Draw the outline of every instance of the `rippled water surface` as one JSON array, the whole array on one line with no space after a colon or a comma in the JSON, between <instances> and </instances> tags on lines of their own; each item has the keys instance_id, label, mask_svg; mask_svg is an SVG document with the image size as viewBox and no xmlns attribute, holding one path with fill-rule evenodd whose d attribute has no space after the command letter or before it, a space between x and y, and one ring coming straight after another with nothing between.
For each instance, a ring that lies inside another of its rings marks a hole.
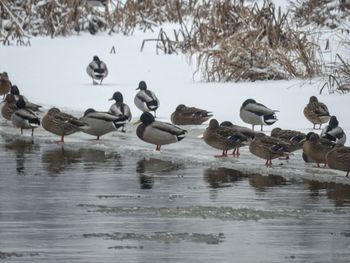
<instances>
[{"instance_id":1,"label":"rippled water surface","mask_svg":"<svg viewBox=\"0 0 350 263\"><path fill-rule=\"evenodd\" d=\"M296 176L288 177L273 169L267 172L261 161L255 172L243 172L235 166L235 160L228 164L210 156L202 161L196 157L191 160L185 151L171 146L161 154L153 153L148 145L130 138L128 134L108 136L99 143L89 137L79 140L72 139L63 145L58 145L42 131L36 139L2 132L0 139L0 205L0 261L15 262L222 262L350 262L350 186L336 183L322 183ZM198 141L188 140L189 145L197 145ZM206 155L204 145L200 154Z\"/></svg>"}]
</instances>

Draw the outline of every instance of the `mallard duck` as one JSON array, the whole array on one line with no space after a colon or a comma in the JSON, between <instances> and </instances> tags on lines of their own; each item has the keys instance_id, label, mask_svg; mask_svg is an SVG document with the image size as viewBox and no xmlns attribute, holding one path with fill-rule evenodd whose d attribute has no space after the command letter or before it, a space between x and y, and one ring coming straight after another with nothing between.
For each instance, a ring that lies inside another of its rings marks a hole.
<instances>
[{"instance_id":1,"label":"mallard duck","mask_svg":"<svg viewBox=\"0 0 350 263\"><path fill-rule=\"evenodd\" d=\"M171 114L171 122L176 125L199 125L211 118L213 116L211 112L194 107L188 107L183 104L181 104L177 106L175 111Z\"/></svg>"},{"instance_id":2,"label":"mallard duck","mask_svg":"<svg viewBox=\"0 0 350 263\"><path fill-rule=\"evenodd\" d=\"M23 98L26 104L26 108L28 108L34 111L39 111L42 106L36 104L28 101L28 99L23 95L21 95L19 90L17 86L18 85L12 85L11 88L10 92L15 98L17 102L19 98Z\"/></svg>"},{"instance_id":3,"label":"mallard duck","mask_svg":"<svg viewBox=\"0 0 350 263\"><path fill-rule=\"evenodd\" d=\"M137 128L136 133L139 138L144 141L152 144L156 145L156 151L160 151L161 146L164 145L178 142L185 138L187 131L176 126L172 124L155 120L154 116L148 112L144 112L140 118L140 123Z\"/></svg>"},{"instance_id":4,"label":"mallard duck","mask_svg":"<svg viewBox=\"0 0 350 263\"><path fill-rule=\"evenodd\" d=\"M94 56L92 62L90 62L86 69L88 75L92 78L94 86L95 85L98 83L94 80L100 80L100 84L102 84L102 81L107 77L108 73L108 69L105 63L106 62L101 61L98 56Z\"/></svg>"},{"instance_id":5,"label":"mallard duck","mask_svg":"<svg viewBox=\"0 0 350 263\"><path fill-rule=\"evenodd\" d=\"M277 138L272 137L266 135L262 133L258 133L254 138L250 144L249 147L250 152L255 155L261 158L266 160L265 166L271 166L272 164L272 159L278 158L281 157L288 157L290 153L289 150L290 145L287 143Z\"/></svg>"},{"instance_id":6,"label":"mallard duck","mask_svg":"<svg viewBox=\"0 0 350 263\"><path fill-rule=\"evenodd\" d=\"M53 133L53 134L61 136L61 138L60 142L64 142L64 136L73 134L74 133L80 131L88 126L85 123L81 121L77 118L73 116L60 111L59 109L54 107L49 110L45 115L42 120L42 124L43 128L49 132Z\"/></svg>"},{"instance_id":7,"label":"mallard duck","mask_svg":"<svg viewBox=\"0 0 350 263\"><path fill-rule=\"evenodd\" d=\"M205 143L212 147L217 149L222 150L222 154L214 157L227 157L227 151L236 148L238 148L249 143L248 137L242 134L242 133L226 127L220 126L216 119L210 119L209 125L206 129L203 134L203 139Z\"/></svg>"},{"instance_id":8,"label":"mallard duck","mask_svg":"<svg viewBox=\"0 0 350 263\"><path fill-rule=\"evenodd\" d=\"M3 95L4 98L6 94L10 92L11 87L11 83L8 76L7 72L4 72L0 74L0 95Z\"/></svg>"},{"instance_id":9,"label":"mallard duck","mask_svg":"<svg viewBox=\"0 0 350 263\"><path fill-rule=\"evenodd\" d=\"M21 98L17 101L16 105L18 109L11 115L11 120L14 126L21 129L21 134L23 134L23 129L31 129L32 131L32 137L34 133L34 129L40 126L40 120L38 116L31 110L27 108L26 109L25 101Z\"/></svg>"},{"instance_id":10,"label":"mallard duck","mask_svg":"<svg viewBox=\"0 0 350 263\"><path fill-rule=\"evenodd\" d=\"M315 129L315 125L319 123L319 129L321 129L321 125L328 122L330 118L330 115L327 106L323 103L318 101L317 97L313 96L311 96L309 100L309 102L306 106L303 111L305 116L313 125L313 129Z\"/></svg>"},{"instance_id":11,"label":"mallard duck","mask_svg":"<svg viewBox=\"0 0 350 263\"><path fill-rule=\"evenodd\" d=\"M230 128L233 132L237 132L242 134L247 137L248 142L243 145L239 145L239 147L234 148L232 155L237 156L239 156L240 155L239 148L242 146L248 145L251 140L255 138L256 132L255 132L250 129L249 128L233 124L232 122L228 121L224 121L220 123L220 127L225 127Z\"/></svg>"},{"instance_id":12,"label":"mallard duck","mask_svg":"<svg viewBox=\"0 0 350 263\"><path fill-rule=\"evenodd\" d=\"M106 134L110 132L118 130L121 127L127 122L127 118L124 116L116 116L108 112L95 111L94 109L90 108L85 111L84 116L79 119L81 121L87 124L88 126L89 127L83 129L82 132L92 135L97 136L97 140L99 140L101 136Z\"/></svg>"},{"instance_id":13,"label":"mallard duck","mask_svg":"<svg viewBox=\"0 0 350 263\"><path fill-rule=\"evenodd\" d=\"M341 170L347 172L346 174L347 178L349 176L350 168L350 147L338 146L337 146L326 154L326 161L329 167L333 169Z\"/></svg>"},{"instance_id":14,"label":"mallard duck","mask_svg":"<svg viewBox=\"0 0 350 263\"><path fill-rule=\"evenodd\" d=\"M325 126L321 132L320 137L323 138L327 139L336 143L337 145L344 146L344 145L346 141L346 135L342 128L339 125L339 123L336 117L337 116L331 116L329 123L327 126Z\"/></svg>"},{"instance_id":15,"label":"mallard duck","mask_svg":"<svg viewBox=\"0 0 350 263\"><path fill-rule=\"evenodd\" d=\"M147 112L154 111L155 115L160 104L158 99L155 94L151 90L147 89L147 86L145 81L140 81L137 90L139 89L140 90L136 95L134 99L134 102L137 108L138 108L143 112Z\"/></svg>"},{"instance_id":16,"label":"mallard duck","mask_svg":"<svg viewBox=\"0 0 350 263\"><path fill-rule=\"evenodd\" d=\"M318 134L311 132L309 132L306 136L306 140L303 145L303 151L305 155L306 155L308 160L310 159L316 162L317 163L317 167L320 167L319 163L324 163L324 167L325 166L327 165L326 158L327 153L334 148L335 145L336 144L328 140L320 138Z\"/></svg>"},{"instance_id":17,"label":"mallard duck","mask_svg":"<svg viewBox=\"0 0 350 263\"><path fill-rule=\"evenodd\" d=\"M115 92L110 100L115 100L115 103L110 106L109 112L117 116L124 116L126 117L128 121L130 121L132 117L131 111L128 105L123 102L123 95L119 92ZM123 127L122 131L125 132L124 128L125 126L126 125L121 126Z\"/></svg>"},{"instance_id":18,"label":"mallard duck","mask_svg":"<svg viewBox=\"0 0 350 263\"><path fill-rule=\"evenodd\" d=\"M7 94L3 103L1 110L1 115L6 119L10 121L11 121L11 117L14 112L18 109L16 105L16 101L15 97L11 94Z\"/></svg>"},{"instance_id":19,"label":"mallard duck","mask_svg":"<svg viewBox=\"0 0 350 263\"><path fill-rule=\"evenodd\" d=\"M306 138L306 134L298 131L285 129L278 128L274 128L271 132L271 136L282 140L290 144L289 152L290 151L291 152L295 151L299 149L302 149L303 145L304 142Z\"/></svg>"},{"instance_id":20,"label":"mallard duck","mask_svg":"<svg viewBox=\"0 0 350 263\"><path fill-rule=\"evenodd\" d=\"M264 105L256 102L254 99L247 99L242 105L240 109L240 118L245 122L252 125L252 129L254 132L254 126L257 125L261 125L261 132L263 129L263 125L270 125L274 124L277 120L276 114L277 110L272 110L268 108Z\"/></svg>"}]
</instances>

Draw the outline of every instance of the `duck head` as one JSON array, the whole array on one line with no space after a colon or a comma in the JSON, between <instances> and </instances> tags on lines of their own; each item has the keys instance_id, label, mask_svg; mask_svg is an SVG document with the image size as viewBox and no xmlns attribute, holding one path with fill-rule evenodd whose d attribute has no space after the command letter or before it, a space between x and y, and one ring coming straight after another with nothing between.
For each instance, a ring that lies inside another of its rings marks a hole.
<instances>
[{"instance_id":1,"label":"duck head","mask_svg":"<svg viewBox=\"0 0 350 263\"><path fill-rule=\"evenodd\" d=\"M211 129L217 129L219 126L219 124L217 120L215 119L211 119L209 123L209 124L208 128Z\"/></svg>"},{"instance_id":2,"label":"duck head","mask_svg":"<svg viewBox=\"0 0 350 263\"><path fill-rule=\"evenodd\" d=\"M47 112L50 114L55 114L60 112L61 111L57 108L54 107L52 108Z\"/></svg>"},{"instance_id":3,"label":"duck head","mask_svg":"<svg viewBox=\"0 0 350 263\"><path fill-rule=\"evenodd\" d=\"M310 103L317 103L318 101L317 97L315 96L311 96L309 100Z\"/></svg>"},{"instance_id":4,"label":"duck head","mask_svg":"<svg viewBox=\"0 0 350 263\"><path fill-rule=\"evenodd\" d=\"M232 122L228 121L224 121L220 123L220 126L223 127L232 127L233 126Z\"/></svg>"},{"instance_id":5,"label":"duck head","mask_svg":"<svg viewBox=\"0 0 350 263\"><path fill-rule=\"evenodd\" d=\"M176 108L176 111L180 111L185 109L187 107L183 104L179 104Z\"/></svg>"},{"instance_id":6,"label":"duck head","mask_svg":"<svg viewBox=\"0 0 350 263\"><path fill-rule=\"evenodd\" d=\"M330 128L333 128L331 129L338 127L339 123L336 117L337 116L331 116L329 123Z\"/></svg>"},{"instance_id":7,"label":"duck head","mask_svg":"<svg viewBox=\"0 0 350 263\"><path fill-rule=\"evenodd\" d=\"M140 81L138 87L136 90L138 90L138 89L141 90L146 90L147 88L146 82L144 81Z\"/></svg>"},{"instance_id":8,"label":"duck head","mask_svg":"<svg viewBox=\"0 0 350 263\"><path fill-rule=\"evenodd\" d=\"M12 94L7 94L5 100L7 103L14 103L16 100L14 95Z\"/></svg>"},{"instance_id":9,"label":"duck head","mask_svg":"<svg viewBox=\"0 0 350 263\"><path fill-rule=\"evenodd\" d=\"M155 120L154 116L150 113L149 112L145 112L141 115L140 120L143 124L147 126L148 125L152 124Z\"/></svg>"},{"instance_id":10,"label":"duck head","mask_svg":"<svg viewBox=\"0 0 350 263\"><path fill-rule=\"evenodd\" d=\"M273 130L272 128L271 135L272 137L273 135L273 137L277 135L281 130L281 128L274 128Z\"/></svg>"},{"instance_id":11,"label":"duck head","mask_svg":"<svg viewBox=\"0 0 350 263\"><path fill-rule=\"evenodd\" d=\"M96 112L93 108L89 108L84 112L84 116L85 116L90 113Z\"/></svg>"},{"instance_id":12,"label":"duck head","mask_svg":"<svg viewBox=\"0 0 350 263\"><path fill-rule=\"evenodd\" d=\"M17 86L16 85L12 85L11 88L11 89L10 93L14 95L20 95L20 92Z\"/></svg>"},{"instance_id":13,"label":"duck head","mask_svg":"<svg viewBox=\"0 0 350 263\"><path fill-rule=\"evenodd\" d=\"M253 99L249 98L250 99L245 100L242 105L241 108L241 109L247 105L252 103L256 103L257 102Z\"/></svg>"},{"instance_id":14,"label":"duck head","mask_svg":"<svg viewBox=\"0 0 350 263\"><path fill-rule=\"evenodd\" d=\"M117 104L118 103L120 104L123 103L123 94L122 96L121 92L115 92L110 100L115 100Z\"/></svg>"},{"instance_id":15,"label":"duck head","mask_svg":"<svg viewBox=\"0 0 350 263\"><path fill-rule=\"evenodd\" d=\"M101 62L100 61L99 57L95 55L94 57L93 55L93 61L97 62Z\"/></svg>"}]
</instances>

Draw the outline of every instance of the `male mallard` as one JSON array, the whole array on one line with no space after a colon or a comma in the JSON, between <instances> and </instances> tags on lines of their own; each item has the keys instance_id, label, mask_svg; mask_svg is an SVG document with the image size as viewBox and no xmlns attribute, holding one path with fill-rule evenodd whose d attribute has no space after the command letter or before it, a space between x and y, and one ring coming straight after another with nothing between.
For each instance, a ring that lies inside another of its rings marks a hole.
<instances>
[{"instance_id":1,"label":"male mallard","mask_svg":"<svg viewBox=\"0 0 350 263\"><path fill-rule=\"evenodd\" d=\"M347 172L346 174L347 178L349 176L350 168L350 147L338 146L335 147L335 148L327 153L326 158L327 163L330 168L340 170Z\"/></svg>"},{"instance_id":2,"label":"male mallard","mask_svg":"<svg viewBox=\"0 0 350 263\"><path fill-rule=\"evenodd\" d=\"M228 121L224 121L220 123L220 127L226 127L230 129L234 132L237 132L242 134L248 138L246 139L250 140L248 142L254 138L256 134L256 132L255 132L250 129L249 128L233 124L232 122ZM240 146L244 146L249 144L250 143L246 143L243 145L239 145L239 147L238 147L234 148L232 155L240 156L239 150L239 148Z\"/></svg>"},{"instance_id":3,"label":"male mallard","mask_svg":"<svg viewBox=\"0 0 350 263\"><path fill-rule=\"evenodd\" d=\"M83 132L92 135L97 136L97 140L99 140L100 136L101 136L110 132L115 131L121 127L127 122L127 118L124 116L116 116L108 112L102 112L93 110L95 109L90 108L85 111L84 116L79 119L81 121L87 124L88 126L81 131Z\"/></svg>"},{"instance_id":4,"label":"male mallard","mask_svg":"<svg viewBox=\"0 0 350 263\"><path fill-rule=\"evenodd\" d=\"M339 123L336 117L337 116L331 116L330 121L329 119L329 123L326 127L325 126L321 132L320 136L321 138L325 138L336 143L337 145L344 146L344 145L346 141L346 135L342 128L339 125Z\"/></svg>"},{"instance_id":5,"label":"male mallard","mask_svg":"<svg viewBox=\"0 0 350 263\"><path fill-rule=\"evenodd\" d=\"M6 94L10 92L11 87L11 83L8 76L7 72L2 72L4 73L0 73L0 95L3 95L4 98Z\"/></svg>"},{"instance_id":6,"label":"male mallard","mask_svg":"<svg viewBox=\"0 0 350 263\"><path fill-rule=\"evenodd\" d=\"M115 100L115 103L110 106L109 112L117 116L125 116L129 122L131 120L132 116L129 106L123 102L123 95L119 92L115 92L110 100ZM122 131L125 132L124 127L125 126L124 124Z\"/></svg>"},{"instance_id":7,"label":"male mallard","mask_svg":"<svg viewBox=\"0 0 350 263\"><path fill-rule=\"evenodd\" d=\"M143 112L147 112L154 111L155 113L159 106L159 101L155 94L151 90L147 89L147 85L146 85L145 81L140 81L137 89L141 90L135 95L134 102L137 108L138 108Z\"/></svg>"},{"instance_id":8,"label":"male mallard","mask_svg":"<svg viewBox=\"0 0 350 263\"><path fill-rule=\"evenodd\" d=\"M31 110L27 108L26 109L25 101L21 98L17 101L16 105L18 109L11 115L11 119L14 126L17 127L21 129L21 134L23 134L23 129L31 129L32 131L32 137L34 133L34 129L40 126L40 120L38 116Z\"/></svg>"},{"instance_id":9,"label":"male mallard","mask_svg":"<svg viewBox=\"0 0 350 263\"><path fill-rule=\"evenodd\" d=\"M101 61L98 56L94 56L92 62L90 62L86 69L87 74L92 78L94 86L95 85L98 83L94 80L100 80L100 84L102 84L103 79L107 77L108 73L108 70L106 65L105 62Z\"/></svg>"},{"instance_id":10,"label":"male mallard","mask_svg":"<svg viewBox=\"0 0 350 263\"><path fill-rule=\"evenodd\" d=\"M290 152L289 153L289 148L291 146L287 143L277 138L272 137L266 135L262 133L258 133L250 144L249 147L250 152L255 155L261 158L266 160L265 166L271 166L272 164L272 159L274 159L280 157L288 157Z\"/></svg>"},{"instance_id":11,"label":"male mallard","mask_svg":"<svg viewBox=\"0 0 350 263\"><path fill-rule=\"evenodd\" d=\"M313 123L313 129L315 129L315 125L318 124L320 129L322 124L328 122L330 118L330 115L327 106L323 103L318 101L318 100L315 96L311 96L309 100L309 102L304 109L304 114L307 119L312 123Z\"/></svg>"},{"instance_id":12,"label":"male mallard","mask_svg":"<svg viewBox=\"0 0 350 263\"><path fill-rule=\"evenodd\" d=\"M252 125L252 129L254 132L254 126L257 125L261 125L261 132L263 129L263 125L270 125L274 124L277 120L275 113L279 111L275 110L272 110L268 108L262 104L258 103L253 99L247 99L242 105L240 109L240 118L245 122Z\"/></svg>"},{"instance_id":13,"label":"male mallard","mask_svg":"<svg viewBox=\"0 0 350 263\"><path fill-rule=\"evenodd\" d=\"M326 158L327 153L334 148L335 144L335 143L332 142L322 138L320 138L318 134L311 132L309 132L306 137L306 140L303 145L303 151L304 153L307 157L307 159L311 159L317 163L317 167L320 167L319 163L324 163L324 167L325 166L327 165Z\"/></svg>"},{"instance_id":14,"label":"male mallard","mask_svg":"<svg viewBox=\"0 0 350 263\"><path fill-rule=\"evenodd\" d=\"M16 105L16 101L14 96L11 94L7 94L5 98L4 102L1 109L1 115L6 119L10 121L11 121L11 117L14 112L18 109Z\"/></svg>"},{"instance_id":15,"label":"male mallard","mask_svg":"<svg viewBox=\"0 0 350 263\"><path fill-rule=\"evenodd\" d=\"M194 107L188 107L183 104L179 104L176 109L171 115L171 122L176 125L199 125L211 118L213 116L211 112Z\"/></svg>"},{"instance_id":16,"label":"male mallard","mask_svg":"<svg viewBox=\"0 0 350 263\"><path fill-rule=\"evenodd\" d=\"M298 131L285 129L278 128L274 128L271 132L271 136L282 140L290 144L290 149L289 147L290 152L292 152L302 148L306 137L306 134Z\"/></svg>"},{"instance_id":17,"label":"male mallard","mask_svg":"<svg viewBox=\"0 0 350 263\"><path fill-rule=\"evenodd\" d=\"M15 98L17 102L19 98L23 98L26 104L26 108L28 108L34 111L39 111L39 109L43 106L38 105L34 103L29 102L27 98L23 95L21 95L19 90L17 86L12 84L10 92Z\"/></svg>"},{"instance_id":18,"label":"male mallard","mask_svg":"<svg viewBox=\"0 0 350 263\"><path fill-rule=\"evenodd\" d=\"M80 131L87 126L84 122L81 121L77 118L73 116L60 111L58 108L51 108L42 119L42 125L45 130L54 134L61 136L61 138L60 142L64 142L64 136L72 134L76 132Z\"/></svg>"},{"instance_id":19,"label":"male mallard","mask_svg":"<svg viewBox=\"0 0 350 263\"><path fill-rule=\"evenodd\" d=\"M174 143L180 141L185 138L187 131L176 126L172 124L155 120L154 116L148 112L144 112L141 116L139 122L143 122L137 127L136 133L139 138L144 141L152 144L156 145L156 151L160 151L161 146L164 145Z\"/></svg>"},{"instance_id":20,"label":"male mallard","mask_svg":"<svg viewBox=\"0 0 350 263\"><path fill-rule=\"evenodd\" d=\"M222 155L216 156L217 157L227 157L227 151L233 149L238 148L249 143L249 138L240 132L234 130L227 127L220 126L216 119L210 119L209 125L206 129L203 134L203 140L210 146L217 149L222 150Z\"/></svg>"}]
</instances>

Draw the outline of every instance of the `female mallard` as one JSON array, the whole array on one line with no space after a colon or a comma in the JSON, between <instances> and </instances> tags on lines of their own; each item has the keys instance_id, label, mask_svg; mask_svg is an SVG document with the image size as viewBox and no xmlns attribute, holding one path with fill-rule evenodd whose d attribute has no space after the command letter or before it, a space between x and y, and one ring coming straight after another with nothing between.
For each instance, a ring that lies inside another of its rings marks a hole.
<instances>
[{"instance_id":1,"label":"female mallard","mask_svg":"<svg viewBox=\"0 0 350 263\"><path fill-rule=\"evenodd\" d=\"M15 98L17 102L19 98L23 98L26 104L26 108L28 108L34 111L39 111L42 106L36 104L28 101L28 99L23 95L21 95L19 90L17 86L12 84L10 92Z\"/></svg>"},{"instance_id":2,"label":"female mallard","mask_svg":"<svg viewBox=\"0 0 350 263\"><path fill-rule=\"evenodd\" d=\"M110 100L115 100L115 103L110 106L109 112L117 116L124 116L126 117L128 121L130 121L132 117L131 111L128 105L123 102L123 97L122 93L118 92L115 92ZM124 128L125 126L124 124L123 127L122 132L125 132Z\"/></svg>"},{"instance_id":3,"label":"female mallard","mask_svg":"<svg viewBox=\"0 0 350 263\"><path fill-rule=\"evenodd\" d=\"M346 141L346 135L342 128L339 125L339 123L336 117L337 116L331 116L330 121L329 119L329 123L326 127L325 126L321 132L320 137L323 138L324 138L336 143L337 145L344 146L344 145Z\"/></svg>"},{"instance_id":4,"label":"female mallard","mask_svg":"<svg viewBox=\"0 0 350 263\"><path fill-rule=\"evenodd\" d=\"M304 114L307 119L312 123L313 123L313 129L315 129L315 125L319 123L319 128L321 128L321 124L329 122L330 116L327 106L323 103L318 101L318 100L315 96L311 96L309 100L309 102L304 109Z\"/></svg>"},{"instance_id":5,"label":"female mallard","mask_svg":"<svg viewBox=\"0 0 350 263\"><path fill-rule=\"evenodd\" d=\"M156 145L156 151L160 151L161 146L164 145L174 143L180 141L185 138L187 131L169 123L162 122L158 121L155 121L154 116L148 112L144 112L141 116L139 122L143 122L137 127L136 133L139 138L144 141L152 144Z\"/></svg>"},{"instance_id":6,"label":"female mallard","mask_svg":"<svg viewBox=\"0 0 350 263\"><path fill-rule=\"evenodd\" d=\"M199 125L211 118L213 116L211 112L194 107L188 107L183 104L179 104L176 109L171 115L171 122L176 125Z\"/></svg>"},{"instance_id":7,"label":"female mallard","mask_svg":"<svg viewBox=\"0 0 350 263\"><path fill-rule=\"evenodd\" d=\"M124 116L116 116L110 113L106 112L102 112L96 111L90 108L85 111L84 116L79 119L81 121L87 124L88 126L81 131L83 132L92 135L97 136L97 140L99 140L100 136L104 135L110 132L115 131L121 127L127 122L127 118Z\"/></svg>"},{"instance_id":8,"label":"female mallard","mask_svg":"<svg viewBox=\"0 0 350 263\"><path fill-rule=\"evenodd\" d=\"M23 134L23 129L31 129L32 131L32 135L31 133L32 137L34 133L34 129L40 126L40 120L38 116L31 110L27 108L26 109L25 101L21 98L17 101L16 105L18 109L11 115L11 120L14 126L20 128L21 130L21 134Z\"/></svg>"},{"instance_id":9,"label":"female mallard","mask_svg":"<svg viewBox=\"0 0 350 263\"><path fill-rule=\"evenodd\" d=\"M87 126L85 123L79 120L75 117L73 116L60 111L58 108L51 108L42 119L42 124L43 128L49 132L53 133L53 134L61 136L61 138L60 142L64 142L64 136L73 134L74 133L80 131Z\"/></svg>"},{"instance_id":10,"label":"female mallard","mask_svg":"<svg viewBox=\"0 0 350 263\"><path fill-rule=\"evenodd\" d=\"M335 148L327 153L326 158L327 163L330 168L339 170L347 172L346 174L347 178L349 176L350 168L350 147L338 146L335 147Z\"/></svg>"},{"instance_id":11,"label":"female mallard","mask_svg":"<svg viewBox=\"0 0 350 263\"><path fill-rule=\"evenodd\" d=\"M2 72L4 73L0 73L0 95L3 95L4 98L6 94L10 92L11 88L11 83L8 76L7 72Z\"/></svg>"},{"instance_id":12,"label":"female mallard","mask_svg":"<svg viewBox=\"0 0 350 263\"><path fill-rule=\"evenodd\" d=\"M11 94L7 94L5 98L4 102L1 109L1 115L6 119L10 121L11 121L11 117L14 112L18 109L16 105L16 101L15 97Z\"/></svg>"},{"instance_id":13,"label":"female mallard","mask_svg":"<svg viewBox=\"0 0 350 263\"><path fill-rule=\"evenodd\" d=\"M242 105L240 109L240 118L245 122L252 125L252 129L254 132L254 126L257 125L261 125L261 132L263 129L263 125L270 125L274 124L277 120L276 114L277 110L272 110L268 108L264 105L256 102L254 99L247 99Z\"/></svg>"},{"instance_id":14,"label":"female mallard","mask_svg":"<svg viewBox=\"0 0 350 263\"><path fill-rule=\"evenodd\" d=\"M203 138L206 143L210 146L217 149L222 150L222 154L215 157L227 157L227 151L233 149L238 148L249 143L249 138L240 132L231 129L226 127L220 126L216 119L210 119L209 125L206 129L203 134Z\"/></svg>"},{"instance_id":15,"label":"female mallard","mask_svg":"<svg viewBox=\"0 0 350 263\"><path fill-rule=\"evenodd\" d=\"M156 115L156 111L158 108L160 103L158 99L155 94L151 90L147 89L147 85L146 85L145 81L140 81L137 89L141 90L135 95L134 102L137 108L138 108L143 112L147 112L154 111Z\"/></svg>"},{"instance_id":16,"label":"female mallard","mask_svg":"<svg viewBox=\"0 0 350 263\"><path fill-rule=\"evenodd\" d=\"M274 128L271 132L271 136L282 140L290 144L290 146L289 151L292 152L297 150L302 149L306 136L306 134L298 131L285 129L278 128Z\"/></svg>"},{"instance_id":17,"label":"female mallard","mask_svg":"<svg viewBox=\"0 0 350 263\"><path fill-rule=\"evenodd\" d=\"M335 144L335 143L332 142L325 139L320 138L318 134L311 132L309 132L306 136L306 140L303 145L303 151L304 153L307 157L307 159L311 159L317 163L317 167L320 167L319 163L324 163L324 167L325 166L327 165L326 158L327 153L334 148Z\"/></svg>"},{"instance_id":18,"label":"female mallard","mask_svg":"<svg viewBox=\"0 0 350 263\"><path fill-rule=\"evenodd\" d=\"M266 135L262 133L258 133L250 144L249 147L250 152L255 155L261 158L266 160L265 166L271 166L272 164L272 159L274 159L280 157L288 157L290 152L289 153L289 149L290 145L287 143L277 138L272 137Z\"/></svg>"},{"instance_id":19,"label":"female mallard","mask_svg":"<svg viewBox=\"0 0 350 263\"><path fill-rule=\"evenodd\" d=\"M102 84L103 79L107 77L108 73L108 70L106 64L102 61L100 60L98 56L94 56L92 62L90 62L86 69L87 74L92 78L94 86L95 85L98 83L94 80L100 80L100 84Z\"/></svg>"}]
</instances>

